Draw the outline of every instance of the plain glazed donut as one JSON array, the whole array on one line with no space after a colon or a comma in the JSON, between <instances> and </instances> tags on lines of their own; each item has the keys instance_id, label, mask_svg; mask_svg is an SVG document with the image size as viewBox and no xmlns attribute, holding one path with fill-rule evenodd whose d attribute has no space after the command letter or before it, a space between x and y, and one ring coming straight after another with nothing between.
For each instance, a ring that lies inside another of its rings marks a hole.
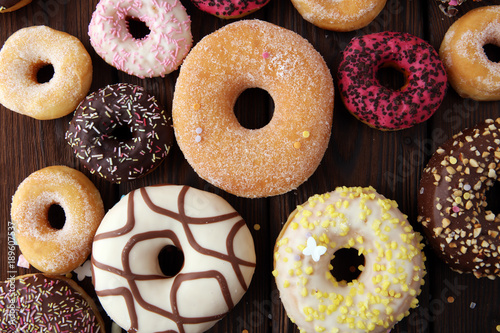
<instances>
[{"instance_id":1,"label":"plain glazed donut","mask_svg":"<svg viewBox=\"0 0 500 333\"><path fill-rule=\"evenodd\" d=\"M143 188L133 191L121 199L106 215L94 239L92 254L93 281L99 300L110 317L120 326L130 332L205 332L235 306L247 290L254 272L256 259L253 240L249 230L241 216L222 198L214 194L185 186L165 185ZM173 246L183 252L184 260L181 270L170 278L161 272L158 256L165 246Z\"/></svg>"},{"instance_id":2,"label":"plain glazed donut","mask_svg":"<svg viewBox=\"0 0 500 333\"><path fill-rule=\"evenodd\" d=\"M473 273L477 278L486 277L493 279L500 275L500 257L497 252L500 246L500 216L489 210L486 194L496 182L500 173L500 117L495 120L490 119L471 128L457 134L441 146L434 154L424 170L420 183L418 198L419 221L424 227L424 231L431 246L438 255L443 260L455 271Z\"/></svg>"},{"instance_id":3,"label":"plain glazed donut","mask_svg":"<svg viewBox=\"0 0 500 333\"><path fill-rule=\"evenodd\" d=\"M77 108L65 136L68 143L73 149L76 157L93 173L97 174L109 181L117 183L133 180L145 175L155 169L165 158L169 152L174 138L171 120L157 102L155 97L148 94L142 87L125 83L120 83L108 86L87 96Z\"/></svg>"},{"instance_id":4,"label":"plain glazed donut","mask_svg":"<svg viewBox=\"0 0 500 333\"><path fill-rule=\"evenodd\" d=\"M305 20L323 29L335 31L351 31L363 28L373 21L377 15L381 12L385 5L387 0L296 0L292 0L293 5Z\"/></svg>"},{"instance_id":5,"label":"plain glazed donut","mask_svg":"<svg viewBox=\"0 0 500 333\"><path fill-rule=\"evenodd\" d=\"M65 166L50 166L37 171L28 176L19 186L13 197L11 211L11 216L15 232L15 236L21 251L28 262L40 271L51 274L65 274L80 266L89 256L94 235L104 215L103 203L100 194L94 185L83 173ZM64 226L60 229L52 227L49 220L49 210L53 205L58 205L64 210L65 218Z\"/></svg>"},{"instance_id":6,"label":"plain glazed donut","mask_svg":"<svg viewBox=\"0 0 500 333\"><path fill-rule=\"evenodd\" d=\"M440 48L440 56L445 66L452 87L462 97L482 101L491 101L500 100L500 63L494 62L488 59L483 47L488 44L500 45L500 6L484 6L470 11L453 23L445 35Z\"/></svg>"},{"instance_id":7,"label":"plain glazed donut","mask_svg":"<svg viewBox=\"0 0 500 333\"><path fill-rule=\"evenodd\" d=\"M328 68L320 54L305 39L290 31L266 22L255 20L244 20L230 24L207 36L194 47L183 64L175 88L172 113L175 132L178 144L187 160L200 177L230 193L244 197L263 197L284 193L296 188L311 176L321 161L329 141L333 110L333 82ZM236 100L244 90L256 87L266 90L274 100L275 107L273 117L267 125L259 129L246 129L240 125L233 111Z\"/></svg>"},{"instance_id":8,"label":"plain glazed donut","mask_svg":"<svg viewBox=\"0 0 500 333\"><path fill-rule=\"evenodd\" d=\"M405 129L413 126L426 120L431 117L441 104L447 88L447 78L446 73L437 53L427 42L415 36L406 33L394 32L382 32L353 38L344 51L338 73L340 94L347 109L357 118L371 127L387 131ZM377 72L384 67L392 67L404 74L406 82L399 90L393 90L382 85L377 78Z\"/></svg>"},{"instance_id":9,"label":"plain glazed donut","mask_svg":"<svg viewBox=\"0 0 500 333\"><path fill-rule=\"evenodd\" d=\"M409 314L409 309L417 306L425 272L422 238L419 234L414 232L405 215L400 212L395 201L390 200L377 193L373 188L355 188L339 187L335 191L321 195L316 195L292 212L276 241L273 272L284 308L292 321L304 332L385 332L405 316ZM364 264L358 277L350 282L338 281L332 274L337 268L332 266L331 262L338 250L351 248L358 249L358 255L364 255Z\"/></svg>"},{"instance_id":10,"label":"plain glazed donut","mask_svg":"<svg viewBox=\"0 0 500 333\"><path fill-rule=\"evenodd\" d=\"M27 332L90 333L105 333L105 325L97 307L91 297L73 280L60 276L45 275L40 273L19 276L0 283L0 306L2 313L0 320L0 328L2 332Z\"/></svg>"},{"instance_id":11,"label":"plain glazed donut","mask_svg":"<svg viewBox=\"0 0 500 333\"><path fill-rule=\"evenodd\" d=\"M97 53L109 64L122 71L140 78L164 76L177 69L192 46L191 21L184 8L179 0L162 0L146 1L124 0L100 0L94 12L89 27L90 42ZM129 26L131 21L139 21L146 25L150 32L145 36L134 37Z\"/></svg>"},{"instance_id":12,"label":"plain glazed donut","mask_svg":"<svg viewBox=\"0 0 500 333\"><path fill-rule=\"evenodd\" d=\"M0 13L2 13L11 12L23 7L30 3L31 3L32 0L0 0Z\"/></svg>"},{"instance_id":13,"label":"plain glazed donut","mask_svg":"<svg viewBox=\"0 0 500 333\"><path fill-rule=\"evenodd\" d=\"M209 0L192 0L193 4L199 9L217 17L227 19L233 19L240 18L244 16L248 15L256 11L266 5L270 0L221 0L217 1Z\"/></svg>"},{"instance_id":14,"label":"plain glazed donut","mask_svg":"<svg viewBox=\"0 0 500 333\"><path fill-rule=\"evenodd\" d=\"M45 26L34 26L18 30L7 39L0 52L0 103L10 110L41 120L53 119L62 117L72 112L88 92L92 79L92 67L91 58L82 44L78 39L64 32L58 31ZM43 83L38 83L37 74L40 69L48 65L52 65L54 73L50 81Z\"/></svg>"}]
</instances>

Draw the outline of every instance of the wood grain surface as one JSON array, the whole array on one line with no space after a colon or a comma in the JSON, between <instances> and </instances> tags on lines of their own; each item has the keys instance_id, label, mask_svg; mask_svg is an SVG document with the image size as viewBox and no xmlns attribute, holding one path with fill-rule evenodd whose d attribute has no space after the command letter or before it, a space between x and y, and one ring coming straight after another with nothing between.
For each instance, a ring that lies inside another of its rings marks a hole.
<instances>
[{"instance_id":1,"label":"wood grain surface","mask_svg":"<svg viewBox=\"0 0 500 333\"><path fill-rule=\"evenodd\" d=\"M82 171L95 183L103 198L106 210L111 208L123 194L143 186L164 183L185 184L218 194L227 200L245 218L255 240L258 262L251 286L241 302L208 332L298 332L296 326L289 321L279 299L271 272L274 242L290 212L312 195L333 190L337 186L372 186L385 196L397 201L415 229L422 230L416 222L417 214L416 194L422 170L436 148L454 134L487 118L500 116L500 102L477 102L460 98L450 87L440 108L431 119L410 129L394 132L382 132L368 127L357 120L346 111L336 90L334 116L331 141L321 164L311 178L296 190L286 194L264 199L247 199L235 197L201 180L185 160L179 148L175 145L165 162L152 173L138 180L119 185L113 185L88 172L75 158L64 137L71 115L56 120L40 121L20 115L0 106L0 141L4 146L0 151L0 278L7 279L11 270L7 256L7 245L11 198L20 182L32 172L50 165L66 165ZM500 280L477 279L471 275L461 275L452 271L426 247L428 272L418 308L394 327L393 332L427 332L446 333L495 332L500 322ZM426 40L437 49L450 25L459 17L473 8L486 5L500 4L500 1L467 2L461 6L458 16L449 19L438 8L439 0L389 0L380 15L367 27L353 32L331 32L316 27L305 21L288 0L272 0L267 6L244 19L255 18L271 22L296 32L309 40L323 56L335 78L342 50L353 37L380 31L399 31L411 33ZM170 114L178 70L164 78L142 79L119 72L101 59L90 46L87 28L98 0L34 0L31 4L17 11L0 15L0 46L15 31L26 26L46 25L79 37L93 59L94 73L91 92L112 83L127 82L142 85L161 102ZM255 89L245 92L238 101L235 112L242 123L251 128L260 127L267 123L272 115L272 102L266 92ZM195 43L208 34L233 21L216 18L195 8L189 0L181 0L192 19L192 31ZM81 283L89 293L94 294L90 280L86 278ZM17 275L36 271L15 267ZM103 313L110 329L111 322Z\"/></svg>"}]
</instances>

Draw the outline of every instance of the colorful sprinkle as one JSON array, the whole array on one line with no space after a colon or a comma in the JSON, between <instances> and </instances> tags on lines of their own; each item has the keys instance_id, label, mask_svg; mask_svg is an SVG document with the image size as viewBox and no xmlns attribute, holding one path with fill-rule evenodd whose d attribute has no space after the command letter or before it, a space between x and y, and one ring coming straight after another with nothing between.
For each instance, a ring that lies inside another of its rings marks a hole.
<instances>
[{"instance_id":1,"label":"colorful sprinkle","mask_svg":"<svg viewBox=\"0 0 500 333\"><path fill-rule=\"evenodd\" d=\"M202 106L198 103L195 103L193 106L193 107L195 110L199 110L201 107Z\"/></svg>"},{"instance_id":2,"label":"colorful sprinkle","mask_svg":"<svg viewBox=\"0 0 500 333\"><path fill-rule=\"evenodd\" d=\"M301 143L297 141L298 142L294 142L293 146L295 147L293 148L299 149L301 147Z\"/></svg>"},{"instance_id":3,"label":"colorful sprinkle","mask_svg":"<svg viewBox=\"0 0 500 333\"><path fill-rule=\"evenodd\" d=\"M302 134L302 135L304 138L308 138L310 136L310 132L308 131L304 131Z\"/></svg>"},{"instance_id":4,"label":"colorful sprinkle","mask_svg":"<svg viewBox=\"0 0 500 333\"><path fill-rule=\"evenodd\" d=\"M262 55L263 58L265 59L269 58L270 54L268 52L264 52Z\"/></svg>"}]
</instances>

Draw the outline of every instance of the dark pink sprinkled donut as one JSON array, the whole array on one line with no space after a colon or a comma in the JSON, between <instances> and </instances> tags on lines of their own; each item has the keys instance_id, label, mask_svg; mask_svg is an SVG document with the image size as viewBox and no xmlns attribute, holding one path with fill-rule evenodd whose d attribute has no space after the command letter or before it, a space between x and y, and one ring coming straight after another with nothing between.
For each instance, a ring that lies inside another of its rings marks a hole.
<instances>
[{"instance_id":1,"label":"dark pink sprinkled donut","mask_svg":"<svg viewBox=\"0 0 500 333\"><path fill-rule=\"evenodd\" d=\"M443 65L435 49L425 41L408 33L394 32L381 32L353 38L343 52L338 74L340 94L345 105L350 112L361 121L376 129L389 131L409 128L430 118L439 107L444 97L447 87L447 76ZM396 90L383 86L377 78L377 72L384 67L392 67L404 74L405 78L405 83L400 89Z\"/></svg>"},{"instance_id":2,"label":"dark pink sprinkled donut","mask_svg":"<svg viewBox=\"0 0 500 333\"><path fill-rule=\"evenodd\" d=\"M262 7L267 4L271 0L192 0L194 5L201 10L220 18L229 19L240 18L254 12Z\"/></svg>"}]
</instances>

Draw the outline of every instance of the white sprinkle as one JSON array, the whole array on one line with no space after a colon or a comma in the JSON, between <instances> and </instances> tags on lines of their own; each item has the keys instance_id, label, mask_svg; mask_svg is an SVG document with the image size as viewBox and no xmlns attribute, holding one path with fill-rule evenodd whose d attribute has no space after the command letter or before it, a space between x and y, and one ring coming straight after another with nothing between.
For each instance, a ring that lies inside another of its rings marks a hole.
<instances>
[{"instance_id":1,"label":"white sprinkle","mask_svg":"<svg viewBox=\"0 0 500 333\"><path fill-rule=\"evenodd\" d=\"M463 185L465 186L463 187L465 191L469 191L471 188L472 187L468 184L465 184L467 185Z\"/></svg>"},{"instance_id":2,"label":"white sprinkle","mask_svg":"<svg viewBox=\"0 0 500 333\"><path fill-rule=\"evenodd\" d=\"M197 134L201 134L202 132L202 128L197 128L196 131Z\"/></svg>"},{"instance_id":3,"label":"white sprinkle","mask_svg":"<svg viewBox=\"0 0 500 333\"><path fill-rule=\"evenodd\" d=\"M476 303L472 302L470 304L470 308L473 309L476 307Z\"/></svg>"},{"instance_id":4,"label":"white sprinkle","mask_svg":"<svg viewBox=\"0 0 500 333\"><path fill-rule=\"evenodd\" d=\"M202 138L201 137L200 135L197 135L195 139L195 142L200 142Z\"/></svg>"}]
</instances>

